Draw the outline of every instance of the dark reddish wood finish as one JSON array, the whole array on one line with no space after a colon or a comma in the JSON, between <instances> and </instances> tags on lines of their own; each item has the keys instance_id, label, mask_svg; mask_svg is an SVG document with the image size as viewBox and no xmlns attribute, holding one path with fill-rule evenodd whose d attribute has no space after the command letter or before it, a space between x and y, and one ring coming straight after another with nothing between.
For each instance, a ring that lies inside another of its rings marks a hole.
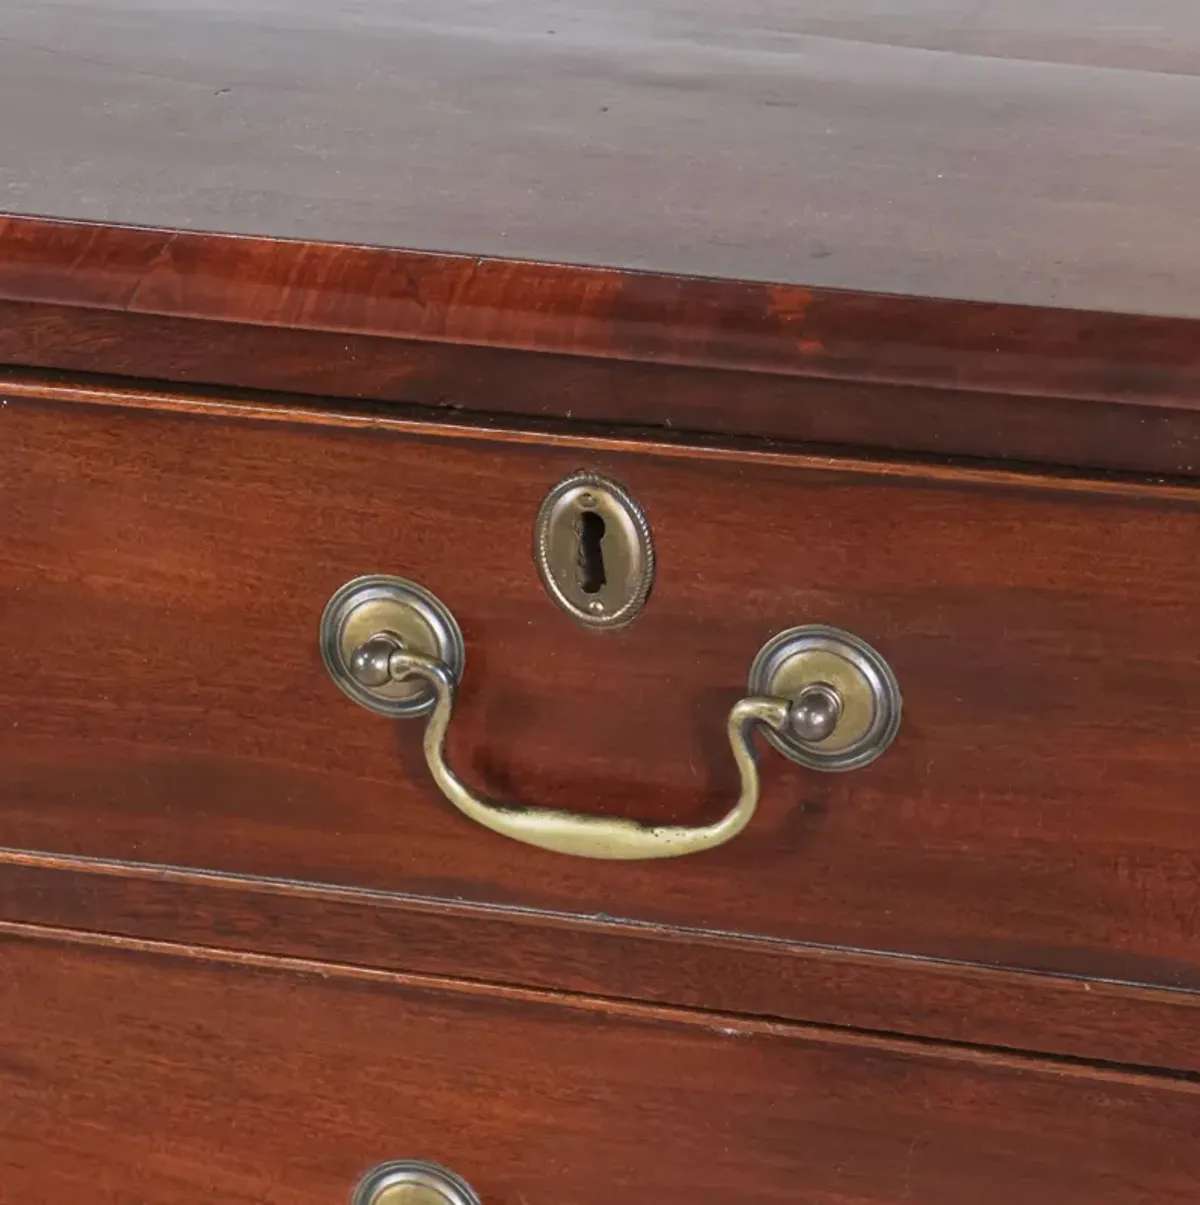
<instances>
[{"instance_id":1,"label":"dark reddish wood finish","mask_svg":"<svg viewBox=\"0 0 1200 1205\"><path fill-rule=\"evenodd\" d=\"M9 300L290 329L805 376L842 376L886 382L1134 400L1163 395L1164 377L1172 377L1183 395L1195 394L1200 375L1196 350L1197 321L863 294L791 285L701 278L379 248L105 226L9 216L0 220L0 295Z\"/></svg>"},{"instance_id":2,"label":"dark reddish wood finish","mask_svg":"<svg viewBox=\"0 0 1200 1205\"><path fill-rule=\"evenodd\" d=\"M370 248L97 226L12 217L0 221L0 360L11 365L428 406L465 411L855 446L916 453L1001 458L1182 475L1200 472L1199 321L901 297Z\"/></svg>"},{"instance_id":3,"label":"dark reddish wood finish","mask_svg":"<svg viewBox=\"0 0 1200 1205\"><path fill-rule=\"evenodd\" d=\"M1195 688L1200 632L1200 495L1190 489L1027 479L1002 473L888 467L859 462L471 431L129 395L62 393L114 407L21 399L14 388L3 412L0 699L15 723L0 729L3 846L465 899L1198 989L1200 698ZM895 666L907 698L904 727L889 755L865 771L824 777L766 756L764 805L751 830L723 850L666 864L597 864L534 851L475 828L441 802L419 757L419 725L392 725L346 702L323 674L315 640L325 599L348 577L383 570L418 578L451 604L466 632L469 662L450 752L471 780L491 793L569 808L698 821L727 807L736 777L720 732L756 649L774 631L804 621L836 622L874 642ZM580 631L546 599L529 558L530 524L545 489L583 463L615 474L645 503L661 564L651 606L630 630L605 636Z\"/></svg>"},{"instance_id":4,"label":"dark reddish wood finish","mask_svg":"<svg viewBox=\"0 0 1200 1205\"><path fill-rule=\"evenodd\" d=\"M420 1156L448 1164L472 1182L488 1205L647 1205L684 1200L701 1205L768 1205L817 1200L835 1205L1010 1205L1016 1197L1032 1205L1193 1205L1200 1168L1200 1086L1192 1082L735 1019L343 969L323 964L118 943L62 944L59 935L5 926L0 1008L7 1049L0 1065L0 1154L6 1194L43 1205L98 1203L327 1205L346 1200L359 1175L385 1158Z\"/></svg>"},{"instance_id":5,"label":"dark reddish wood finish","mask_svg":"<svg viewBox=\"0 0 1200 1205\"><path fill-rule=\"evenodd\" d=\"M276 881L253 881L214 874L0 852L0 917L57 927L186 944L217 943L225 949L449 977L467 974L477 980L905 1035L918 1038L1039 1052L1131 1066L1200 1073L1200 994L889 956L656 925Z\"/></svg>"},{"instance_id":6,"label":"dark reddish wood finish","mask_svg":"<svg viewBox=\"0 0 1200 1205\"><path fill-rule=\"evenodd\" d=\"M0 215L0 1196L48 1205L328 1205L375 1160L422 1154L462 1170L492 1205L790 1205L1191 1205L1200 1183L1200 691L1200 491L1200 388L1193 10L1182 0L1099 14L1097 3L909 6L769 3L750 21L728 0L590 5L479 6L238 3L217 8L62 1L0 6L0 109L37 117L0 123L0 193L16 211L188 227L189 232ZM317 616L334 586L368 569L416 576L452 603L468 634L468 670L450 751L469 779L498 795L661 820L715 817L735 788L721 727L754 650L776 628L818 618L858 630L893 660L907 695L901 740L877 767L829 780L765 755L766 801L753 827L728 849L666 865L596 865L532 851L471 827L427 783L416 724L393 726L354 708L327 683L314 647ZM547 603L529 561L529 522L546 487L581 464L613 472L648 504L661 576L644 618L617 636L586 636Z\"/></svg>"}]
</instances>

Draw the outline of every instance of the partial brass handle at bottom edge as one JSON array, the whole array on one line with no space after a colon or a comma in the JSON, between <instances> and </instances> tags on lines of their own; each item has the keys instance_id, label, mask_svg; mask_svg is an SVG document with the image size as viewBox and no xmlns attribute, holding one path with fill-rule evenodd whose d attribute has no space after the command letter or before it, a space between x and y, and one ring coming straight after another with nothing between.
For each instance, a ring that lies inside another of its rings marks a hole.
<instances>
[{"instance_id":1,"label":"partial brass handle at bottom edge","mask_svg":"<svg viewBox=\"0 0 1200 1205\"><path fill-rule=\"evenodd\" d=\"M613 860L643 860L684 856L719 846L737 836L752 819L761 797L757 760L751 743L754 726L761 724L783 737L792 707L788 700L765 696L742 697L731 709L727 723L728 738L740 778L740 796L731 810L712 824L698 826L652 825L629 819L493 801L481 797L460 780L446 760L445 744L454 704L456 684L452 670L439 659L397 648L388 658L388 668L393 680L416 677L429 684L435 697L423 737L424 756L433 779L445 797L468 818L501 835L551 851L575 856Z\"/></svg>"},{"instance_id":2,"label":"partial brass handle at bottom edge","mask_svg":"<svg viewBox=\"0 0 1200 1205\"><path fill-rule=\"evenodd\" d=\"M353 1193L351 1205L481 1205L480 1199L472 1187L458 1175L437 1163L419 1159L389 1161L372 1169L359 1183Z\"/></svg>"}]
</instances>

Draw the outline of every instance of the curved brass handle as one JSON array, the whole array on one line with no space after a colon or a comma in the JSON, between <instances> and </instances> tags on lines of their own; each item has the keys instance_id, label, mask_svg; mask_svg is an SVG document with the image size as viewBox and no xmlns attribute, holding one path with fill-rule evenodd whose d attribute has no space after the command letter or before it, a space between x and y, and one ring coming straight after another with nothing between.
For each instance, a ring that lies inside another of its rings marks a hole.
<instances>
[{"instance_id":1,"label":"curved brass handle","mask_svg":"<svg viewBox=\"0 0 1200 1205\"><path fill-rule=\"evenodd\" d=\"M432 688L435 700L423 737L424 756L433 779L445 797L467 817L499 834L554 852L601 859L650 859L683 856L719 846L737 836L754 816L760 797L760 777L751 741L753 726L763 723L782 737L788 723L791 706L787 700L756 695L738 700L729 713L727 731L732 753L739 771L741 787L738 801L721 819L703 826L651 825L624 818L584 814L487 800L465 785L446 761L445 740L452 717L456 684L450 668L439 659L396 648L388 657L388 669L393 679L420 678Z\"/></svg>"},{"instance_id":2,"label":"curved brass handle","mask_svg":"<svg viewBox=\"0 0 1200 1205\"><path fill-rule=\"evenodd\" d=\"M617 817L589 815L490 800L477 795L453 772L446 759L445 743L466 653L461 631L446 606L420 585L404 579L373 575L353 580L334 593L321 622L321 654L333 679L348 696L374 712L395 717L429 714L423 744L429 771L445 797L466 816L497 833L550 851L601 859L652 859L682 856L719 846L738 835L753 817L759 803L760 781L752 740L757 727L775 749L793 761L816 770L845 772L869 764L889 746L900 726L900 691L890 667L876 651L853 634L817 623L777 632L760 650L750 670L748 695L732 705L727 722L728 740L740 777L740 796L725 817L700 826L654 825Z\"/></svg>"}]
</instances>

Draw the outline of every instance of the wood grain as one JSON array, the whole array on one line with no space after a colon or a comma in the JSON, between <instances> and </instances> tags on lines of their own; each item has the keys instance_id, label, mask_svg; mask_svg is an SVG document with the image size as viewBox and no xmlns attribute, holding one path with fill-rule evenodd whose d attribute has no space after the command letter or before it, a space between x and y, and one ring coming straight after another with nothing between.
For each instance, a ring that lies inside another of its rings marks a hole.
<instances>
[{"instance_id":1,"label":"wood grain","mask_svg":"<svg viewBox=\"0 0 1200 1205\"><path fill-rule=\"evenodd\" d=\"M1177 406L1195 409L1200 370L1195 353L1196 320L857 293L751 280L727 280L378 248L126 228L11 217L0 218L0 296L10 300L303 331L382 337L680 365L1006 392L1029 392L1130 401L1160 398L1168 378L1178 386Z\"/></svg>"},{"instance_id":2,"label":"wood grain","mask_svg":"<svg viewBox=\"0 0 1200 1205\"><path fill-rule=\"evenodd\" d=\"M1180 987L1200 987L1197 794L1200 497L1194 491L772 455L430 429L377 418L367 424L234 406L190 413L24 400L1 408L0 495L7 521L0 545L0 699L11 722L0 728L4 776L0 844L17 848L346 885ZM533 851L474 828L439 801L420 759L418 726L391 725L348 704L323 674L315 642L323 603L345 579L379 570L421 580L451 604L465 631L469 658L450 754L472 782L493 794L575 809L695 821L725 808L736 778L718 734L757 648L773 631L805 621L836 622L875 643L894 665L906 696L905 726L889 755L862 773L824 777L766 758L764 807L750 830L725 850L671 864L596 865ZM580 631L543 595L529 555L530 525L545 489L584 463L622 479L648 509L661 564L651 606L630 630L606 637Z\"/></svg>"},{"instance_id":3,"label":"wood grain","mask_svg":"<svg viewBox=\"0 0 1200 1205\"><path fill-rule=\"evenodd\" d=\"M80 947L58 935L5 927L0 1017L8 1041L0 1069L0 1158L7 1193L46 1205L88 1201L126 1205L317 1205L346 1200L359 1174L388 1157L420 1156L448 1164L472 1182L488 1205L601 1205L617 1198L634 1205L671 1200L762 1205L808 1200L840 1205L1005 1204L1017 1196L1033 1205L1184 1205L1193 1201L1200 1165L1194 1134L1200 1122L1200 1087L1184 1080L1117 1073L979 1052L959 1052L736 1019L444 983L302 963L114 943Z\"/></svg>"},{"instance_id":4,"label":"wood grain","mask_svg":"<svg viewBox=\"0 0 1200 1205\"><path fill-rule=\"evenodd\" d=\"M228 950L477 980L711 1010L1078 1058L1128 1066L1200 1073L1200 1049L1194 1039L1200 1019L1200 992L1143 988L1125 984L875 954L671 926L288 882L252 880L219 874L0 851L0 918L178 944L216 943Z\"/></svg>"},{"instance_id":5,"label":"wood grain","mask_svg":"<svg viewBox=\"0 0 1200 1205\"><path fill-rule=\"evenodd\" d=\"M1200 246L1194 236L1200 165L1195 125L1200 18L1191 0L996 0L986 5L947 0L526 0L521 5L365 0L7 0L0 11L0 111L24 115L0 128L0 196L8 209L78 218L760 279L854 289L1196 317Z\"/></svg>"},{"instance_id":6,"label":"wood grain","mask_svg":"<svg viewBox=\"0 0 1200 1205\"><path fill-rule=\"evenodd\" d=\"M1200 472L1197 323L1187 320L868 295L746 281L724 281L366 248L222 237L0 218L0 357L11 365L438 407L444 409L952 455L1000 458L1184 475Z\"/></svg>"}]
</instances>

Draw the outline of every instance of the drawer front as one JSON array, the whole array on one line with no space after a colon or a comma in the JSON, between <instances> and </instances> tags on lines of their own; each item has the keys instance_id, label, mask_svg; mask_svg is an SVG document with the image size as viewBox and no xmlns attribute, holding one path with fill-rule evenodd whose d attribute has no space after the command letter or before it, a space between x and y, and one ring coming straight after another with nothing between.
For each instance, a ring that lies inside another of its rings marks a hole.
<instances>
[{"instance_id":1,"label":"drawer front","mask_svg":"<svg viewBox=\"0 0 1200 1205\"><path fill-rule=\"evenodd\" d=\"M423 983L318 964L206 960L202 951L76 945L11 932L0 935L0 1018L6 1045L0 1063L0 1157L6 1199L66 1205L81 1201L130 1205L344 1205L363 1172L391 1158L423 1158L451 1168L472 1185L486 1205L659 1205L663 1202L862 1205L1010 1205L1015 1198L1033 1205L1192 1205L1200 1182L1200 1088L1197 1084L918 1045L567 997Z\"/></svg>"},{"instance_id":2,"label":"drawer front","mask_svg":"<svg viewBox=\"0 0 1200 1205\"><path fill-rule=\"evenodd\" d=\"M0 573L0 845L16 848L666 923L700 929L1200 988L1200 493L1046 482L953 470L920 472L811 459L507 435L471 436L408 425L214 407L200 413L13 400L2 411ZM835 775L802 768L763 748L763 803L748 829L718 850L664 862L600 862L541 851L487 832L447 806L421 759L422 721L375 717L340 694L323 669L316 636L324 604L348 578L380 571L418 580L451 607L465 634L466 670L448 744L463 777L495 797L658 822L699 823L722 815L739 788L723 727L757 650L774 633L800 623L830 622L866 638L893 666L905 698L896 743L870 767ZM657 578L646 610L622 632L585 631L548 599L530 556L532 522L547 489L583 465L623 481L646 508L658 555Z\"/></svg>"}]
</instances>

